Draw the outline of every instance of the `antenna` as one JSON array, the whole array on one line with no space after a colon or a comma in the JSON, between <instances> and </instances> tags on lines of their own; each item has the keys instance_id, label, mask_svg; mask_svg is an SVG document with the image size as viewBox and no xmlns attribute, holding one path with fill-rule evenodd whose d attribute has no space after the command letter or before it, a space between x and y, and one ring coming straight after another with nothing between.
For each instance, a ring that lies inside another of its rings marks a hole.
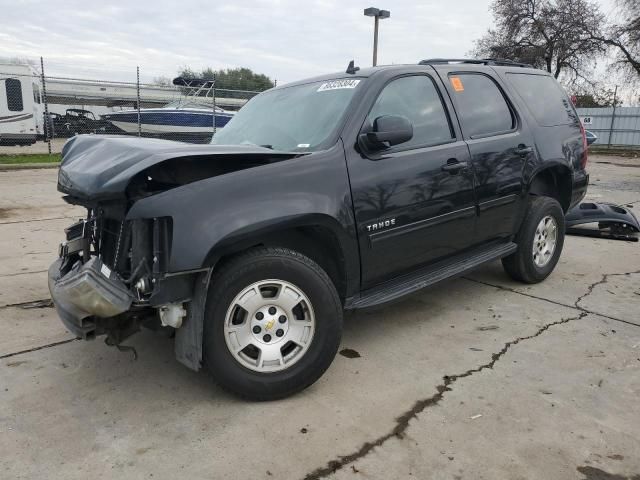
<instances>
[{"instance_id":1,"label":"antenna","mask_svg":"<svg viewBox=\"0 0 640 480\"><path fill-rule=\"evenodd\" d=\"M354 60L351 60L346 70L346 73L349 74L355 74L360 68L355 66L354 64Z\"/></svg>"}]
</instances>

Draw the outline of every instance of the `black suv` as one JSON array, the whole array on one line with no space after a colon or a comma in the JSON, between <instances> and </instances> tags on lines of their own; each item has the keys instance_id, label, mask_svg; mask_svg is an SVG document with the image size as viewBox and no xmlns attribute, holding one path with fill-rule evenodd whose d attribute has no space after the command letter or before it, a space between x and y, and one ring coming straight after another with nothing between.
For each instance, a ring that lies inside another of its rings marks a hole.
<instances>
[{"instance_id":1,"label":"black suv","mask_svg":"<svg viewBox=\"0 0 640 480\"><path fill-rule=\"evenodd\" d=\"M274 88L253 98L213 139L212 145L188 145L163 140L90 135L71 138L64 147L58 187L67 202L87 207L87 217L67 229L58 260L49 269L49 287L60 318L73 333L86 340L105 333L107 344L118 345L142 326L174 330L176 359L197 371L203 364L221 386L245 397L264 400L288 396L314 383L330 365L340 343L343 311L377 306L499 258L510 277L528 283L540 282L554 270L564 244L564 213L583 198L588 184L586 140L581 123L566 93L548 73L511 62L490 60L426 60L417 65L385 66L362 70L349 66L347 71Z\"/></svg>"}]
</instances>

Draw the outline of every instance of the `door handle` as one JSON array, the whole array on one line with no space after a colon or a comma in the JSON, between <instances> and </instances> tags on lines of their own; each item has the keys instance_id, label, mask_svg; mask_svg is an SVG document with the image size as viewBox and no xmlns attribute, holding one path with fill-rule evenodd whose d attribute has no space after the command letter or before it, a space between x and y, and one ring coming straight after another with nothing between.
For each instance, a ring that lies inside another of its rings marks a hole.
<instances>
[{"instance_id":1,"label":"door handle","mask_svg":"<svg viewBox=\"0 0 640 480\"><path fill-rule=\"evenodd\" d=\"M449 159L446 164L441 167L442 171L448 172L453 174L468 167L468 163L465 161L461 162L456 159Z\"/></svg>"},{"instance_id":2,"label":"door handle","mask_svg":"<svg viewBox=\"0 0 640 480\"><path fill-rule=\"evenodd\" d=\"M530 146L528 147L523 144L521 144L515 149L515 153L522 156L533 152L533 147Z\"/></svg>"}]
</instances>

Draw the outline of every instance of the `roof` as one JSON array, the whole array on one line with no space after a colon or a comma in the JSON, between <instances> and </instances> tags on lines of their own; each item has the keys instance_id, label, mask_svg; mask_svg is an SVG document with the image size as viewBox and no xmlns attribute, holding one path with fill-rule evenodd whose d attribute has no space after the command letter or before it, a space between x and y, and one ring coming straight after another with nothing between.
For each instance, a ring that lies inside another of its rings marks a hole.
<instances>
[{"instance_id":1,"label":"roof","mask_svg":"<svg viewBox=\"0 0 640 480\"><path fill-rule=\"evenodd\" d=\"M416 71L422 67L425 69L436 68L439 66L463 65L466 67L478 67L478 69L489 68L522 68L524 72L533 70L539 73L548 73L530 65L503 59L446 59L438 58L434 59L423 60L415 64L403 64L383 65L358 69L356 73L350 74L345 71L336 72L300 80L288 83L275 88L286 88L292 86L331 80L339 78L367 78L379 72L397 69L405 69L408 67L416 67Z\"/></svg>"}]
</instances>

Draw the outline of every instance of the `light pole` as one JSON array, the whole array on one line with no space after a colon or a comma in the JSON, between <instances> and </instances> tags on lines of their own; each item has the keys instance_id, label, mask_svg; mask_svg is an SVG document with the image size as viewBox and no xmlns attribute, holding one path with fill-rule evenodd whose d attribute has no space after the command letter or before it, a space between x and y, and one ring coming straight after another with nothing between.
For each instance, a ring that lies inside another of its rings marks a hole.
<instances>
[{"instance_id":1,"label":"light pole","mask_svg":"<svg viewBox=\"0 0 640 480\"><path fill-rule=\"evenodd\" d=\"M371 7L364 9L364 15L367 16L374 17L374 32L373 55L373 66L377 66L377 58L378 36L378 28L379 20L391 17L390 16L390 11L378 9L378 8Z\"/></svg>"}]
</instances>

